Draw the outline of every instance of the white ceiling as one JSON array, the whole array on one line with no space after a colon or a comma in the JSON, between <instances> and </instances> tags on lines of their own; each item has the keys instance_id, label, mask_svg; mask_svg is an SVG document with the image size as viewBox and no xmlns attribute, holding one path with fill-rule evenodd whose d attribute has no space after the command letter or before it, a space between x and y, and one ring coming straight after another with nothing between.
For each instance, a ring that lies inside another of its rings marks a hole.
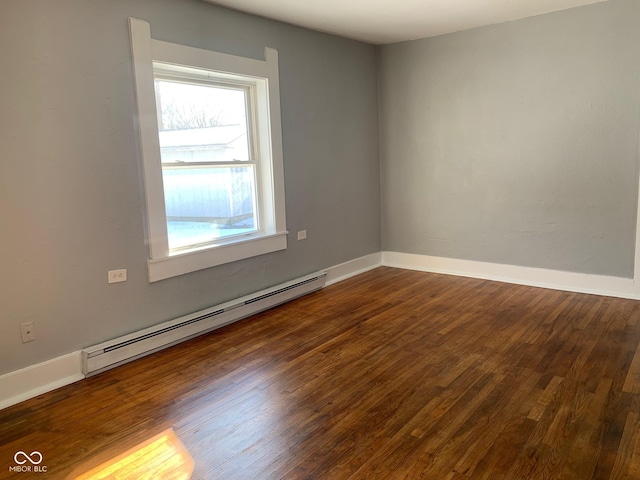
<instances>
[{"instance_id":1,"label":"white ceiling","mask_svg":"<svg viewBox=\"0 0 640 480\"><path fill-rule=\"evenodd\" d=\"M356 39L375 44L382 44L427 37L508 21L608 0L314 0L204 0L212 3L324 32Z\"/></svg>"}]
</instances>

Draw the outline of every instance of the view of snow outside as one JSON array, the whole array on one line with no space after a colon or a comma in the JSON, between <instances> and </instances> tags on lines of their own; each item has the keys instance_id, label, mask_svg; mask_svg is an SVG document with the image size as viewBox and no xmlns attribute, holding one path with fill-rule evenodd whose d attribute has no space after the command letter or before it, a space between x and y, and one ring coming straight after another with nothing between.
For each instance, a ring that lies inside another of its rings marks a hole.
<instances>
[{"instance_id":1,"label":"view of snow outside","mask_svg":"<svg viewBox=\"0 0 640 480\"><path fill-rule=\"evenodd\" d=\"M220 238L249 233L257 229L255 214L255 173L253 164L249 160L249 146L247 132L246 91L241 89L156 79L156 95L159 107L159 130L169 245L172 250L206 243Z\"/></svg>"}]
</instances>

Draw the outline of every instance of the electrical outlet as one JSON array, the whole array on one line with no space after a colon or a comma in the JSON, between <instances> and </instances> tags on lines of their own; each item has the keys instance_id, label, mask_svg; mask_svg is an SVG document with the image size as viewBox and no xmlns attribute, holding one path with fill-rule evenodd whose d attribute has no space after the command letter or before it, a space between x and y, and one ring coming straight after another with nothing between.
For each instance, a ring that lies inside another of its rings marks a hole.
<instances>
[{"instance_id":1,"label":"electrical outlet","mask_svg":"<svg viewBox=\"0 0 640 480\"><path fill-rule=\"evenodd\" d=\"M297 240L303 240L307 238L307 231L305 230L300 230L302 231L298 231L297 236Z\"/></svg>"},{"instance_id":2,"label":"electrical outlet","mask_svg":"<svg viewBox=\"0 0 640 480\"><path fill-rule=\"evenodd\" d=\"M125 269L119 269L117 270L113 270L108 272L108 283L116 283L123 282L127 281L127 270Z\"/></svg>"},{"instance_id":3,"label":"electrical outlet","mask_svg":"<svg viewBox=\"0 0 640 480\"><path fill-rule=\"evenodd\" d=\"M28 322L21 324L22 340L23 344L24 343L30 342L35 340L35 335L34 326L33 322Z\"/></svg>"}]
</instances>

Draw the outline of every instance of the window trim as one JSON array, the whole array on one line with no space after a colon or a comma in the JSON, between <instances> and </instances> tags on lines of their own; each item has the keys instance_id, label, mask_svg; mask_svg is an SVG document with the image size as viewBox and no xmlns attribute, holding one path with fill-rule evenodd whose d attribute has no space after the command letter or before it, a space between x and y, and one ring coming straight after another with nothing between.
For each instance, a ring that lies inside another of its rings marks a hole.
<instances>
[{"instance_id":1,"label":"window trim","mask_svg":"<svg viewBox=\"0 0 640 480\"><path fill-rule=\"evenodd\" d=\"M151 282L287 248L283 160L277 49L266 48L264 61L155 40L151 38L150 24L144 20L129 18L130 34L138 113L137 123L143 173L147 223L146 241L149 248L148 271ZM188 74L196 69L214 71L217 79L237 81L239 76L249 80L254 90L255 157L260 224L260 232L237 238L220 239L213 244L182 251L169 252L159 139L154 80L154 62L165 64L178 73Z\"/></svg>"}]
</instances>

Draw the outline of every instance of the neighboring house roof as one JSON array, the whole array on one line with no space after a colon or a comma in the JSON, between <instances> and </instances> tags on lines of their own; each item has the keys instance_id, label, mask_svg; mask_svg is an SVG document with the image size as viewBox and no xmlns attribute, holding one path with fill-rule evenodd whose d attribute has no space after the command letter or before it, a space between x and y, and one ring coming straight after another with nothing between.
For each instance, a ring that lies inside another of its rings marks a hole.
<instances>
[{"instance_id":1,"label":"neighboring house roof","mask_svg":"<svg viewBox=\"0 0 640 480\"><path fill-rule=\"evenodd\" d=\"M207 146L226 146L246 134L246 127L243 125L224 125L212 127L192 129L159 131L160 148Z\"/></svg>"}]
</instances>

